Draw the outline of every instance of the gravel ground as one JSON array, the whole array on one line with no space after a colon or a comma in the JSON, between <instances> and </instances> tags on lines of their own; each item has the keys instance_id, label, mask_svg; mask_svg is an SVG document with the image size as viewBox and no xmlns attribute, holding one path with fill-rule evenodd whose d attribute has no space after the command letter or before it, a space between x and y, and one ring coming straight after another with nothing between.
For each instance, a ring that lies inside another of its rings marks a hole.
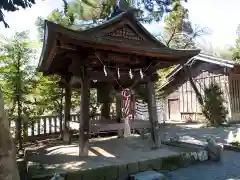
<instances>
[{"instance_id":1,"label":"gravel ground","mask_svg":"<svg viewBox=\"0 0 240 180\"><path fill-rule=\"evenodd\" d=\"M222 160L220 163L210 162L205 162L202 164L193 165L187 168L177 170L165 174L168 180L240 180L240 152L224 151ZM205 128L198 125L185 126L187 125L170 127L164 130L167 132L170 137L175 135L173 134L178 134L180 138L191 141L197 140L204 141L208 135L214 137L217 142L222 143L226 143L227 138L230 131L236 133L240 125L237 124L230 127L210 128Z\"/></svg>"},{"instance_id":2,"label":"gravel ground","mask_svg":"<svg viewBox=\"0 0 240 180\"><path fill-rule=\"evenodd\" d=\"M231 131L235 134L238 130L240 128L240 124L236 124L232 126L228 127L220 127L216 128L210 127L204 127L200 124L195 124L191 125L184 125L168 126L163 128L163 132L167 134L168 137L172 137L177 134L179 137L185 140L195 140L206 141L206 138L210 136L214 138L217 142L222 143L226 143L228 138L228 136Z\"/></svg>"},{"instance_id":3,"label":"gravel ground","mask_svg":"<svg viewBox=\"0 0 240 180\"><path fill-rule=\"evenodd\" d=\"M168 180L240 180L240 152L224 151L223 154L223 158L220 163L210 162L205 162L202 164L193 165L187 168L181 169L167 173L164 173ZM222 143L226 143L227 138L230 131L231 131L235 134L238 130L240 128L240 124L237 124L230 127L226 127L212 128L203 127L200 125L190 125L170 126L163 128L163 132L167 133L167 137L173 137L177 134L181 139L192 141L205 141L208 136L214 137L217 142Z\"/></svg>"},{"instance_id":4,"label":"gravel ground","mask_svg":"<svg viewBox=\"0 0 240 180\"><path fill-rule=\"evenodd\" d=\"M184 169L180 169L175 171L169 172L171 173L166 174L169 180L221 180L240 180L240 153L235 152L231 151L224 151L223 156L222 162L219 163L209 162L192 166Z\"/></svg>"}]
</instances>

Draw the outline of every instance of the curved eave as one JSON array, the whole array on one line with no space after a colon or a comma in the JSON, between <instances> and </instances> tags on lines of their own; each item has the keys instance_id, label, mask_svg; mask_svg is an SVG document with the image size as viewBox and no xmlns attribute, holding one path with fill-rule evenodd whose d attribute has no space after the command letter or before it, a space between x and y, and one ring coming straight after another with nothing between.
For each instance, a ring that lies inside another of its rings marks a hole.
<instances>
[{"instance_id":1,"label":"curved eave","mask_svg":"<svg viewBox=\"0 0 240 180\"><path fill-rule=\"evenodd\" d=\"M38 67L38 71L45 71L51 62L53 58L52 53L54 49L54 45L56 42L57 37L67 39L74 43L75 45L79 45L83 47L89 47L94 49L103 50L107 50L117 52L136 54L142 56L158 57L161 60L161 58L167 58L164 60L169 60L169 64L179 64L184 63L190 58L200 53L200 50L178 50L169 48L165 46L163 48L160 43L159 47L134 46L129 43L119 43L113 42L109 40L104 40L100 38L91 39L85 34L78 31L75 31L54 23L49 21L45 21L44 41L42 51L39 62ZM171 62L172 58L175 61Z\"/></svg>"},{"instance_id":2,"label":"curved eave","mask_svg":"<svg viewBox=\"0 0 240 180\"><path fill-rule=\"evenodd\" d=\"M190 58L198 54L199 54L200 50L178 50L169 48L165 46L154 47L138 46L123 42L116 42L99 38L91 39L87 36L85 34L81 34L81 32L77 32L60 26L56 33L61 33L61 36L74 42L74 44L86 47L89 47L101 50L102 49L112 51L122 52L135 54L147 56L158 57L162 57L165 55L169 56L170 55L172 57L177 56ZM64 32L62 29L64 28ZM56 29L58 28L53 28Z\"/></svg>"},{"instance_id":3,"label":"curved eave","mask_svg":"<svg viewBox=\"0 0 240 180\"><path fill-rule=\"evenodd\" d=\"M199 54L200 50L185 50L187 49L182 50L178 50L169 48L164 45L154 37L139 23L138 23L141 28L148 36L150 38L154 41L159 44L159 47L155 47L137 46L137 47L132 45L127 44L115 43L111 41L107 40L97 39L98 38L93 39L89 39L89 37L84 33L83 32L85 31L76 31L62 26L49 21L45 20L45 28L44 39L45 47L43 44L43 50L47 49L48 44L51 43L50 38L54 40L53 38L52 38L54 34L61 34L61 36L66 38L73 39L76 43L76 41L80 41L79 43L80 46L82 42L83 43L97 43L102 45L106 45L115 46L118 48L122 48L126 47L126 48L136 52L139 53L138 51L146 51L158 53L166 52L173 53L188 53L185 55L190 56L194 56L198 54ZM95 30L96 30L101 26L97 26ZM157 53L156 56L158 56Z\"/></svg>"},{"instance_id":4,"label":"curved eave","mask_svg":"<svg viewBox=\"0 0 240 180\"><path fill-rule=\"evenodd\" d=\"M42 49L38 65L37 69L39 72L43 72L45 68L45 64L47 63L49 59L50 53L51 52L53 48L52 48L55 42L55 37L53 32L51 28L49 28L48 21L45 21L44 26L45 27L44 30L44 37L43 42Z\"/></svg>"},{"instance_id":5,"label":"curved eave","mask_svg":"<svg viewBox=\"0 0 240 180\"><path fill-rule=\"evenodd\" d=\"M42 72L43 70L43 64L45 60L46 56L46 52L48 48L47 38L48 36L48 29L46 25L46 23L44 23L44 37L43 42L42 49L39 61L37 68L38 71Z\"/></svg>"}]
</instances>

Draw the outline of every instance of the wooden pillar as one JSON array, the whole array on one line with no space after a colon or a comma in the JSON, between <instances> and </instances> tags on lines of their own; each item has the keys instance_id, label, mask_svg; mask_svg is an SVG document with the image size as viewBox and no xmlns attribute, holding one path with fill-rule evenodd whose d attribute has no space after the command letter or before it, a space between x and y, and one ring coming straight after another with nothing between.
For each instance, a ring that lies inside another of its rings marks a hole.
<instances>
[{"instance_id":1,"label":"wooden pillar","mask_svg":"<svg viewBox=\"0 0 240 180\"><path fill-rule=\"evenodd\" d=\"M116 96L116 119L119 124L121 122L122 114L121 101L122 101L120 96L118 93Z\"/></svg>"},{"instance_id":2,"label":"wooden pillar","mask_svg":"<svg viewBox=\"0 0 240 180\"><path fill-rule=\"evenodd\" d=\"M70 112L71 110L71 91L70 82L71 76L67 76L66 78L65 76L65 82L66 80L65 87L65 98L64 115L64 123L63 138L63 142L68 143L70 143L71 136L70 133L70 129L69 125L71 116Z\"/></svg>"},{"instance_id":3,"label":"wooden pillar","mask_svg":"<svg viewBox=\"0 0 240 180\"><path fill-rule=\"evenodd\" d=\"M131 108L132 120L131 118L132 124L134 123L135 115L135 93L136 92L132 91L131 96ZM132 133L135 134L135 130L133 126L132 129Z\"/></svg>"},{"instance_id":4,"label":"wooden pillar","mask_svg":"<svg viewBox=\"0 0 240 180\"><path fill-rule=\"evenodd\" d=\"M79 137L79 156L88 156L89 144L89 131L90 121L89 110L90 92L90 80L86 73L86 69L84 68L83 68L83 72L81 78L81 93L80 112L80 118Z\"/></svg>"},{"instance_id":5,"label":"wooden pillar","mask_svg":"<svg viewBox=\"0 0 240 180\"><path fill-rule=\"evenodd\" d=\"M60 133L64 132L63 131L63 111L64 107L63 102L64 92L64 88L61 88L61 97L60 104L59 115L59 119L60 123L59 121L60 127Z\"/></svg>"},{"instance_id":6,"label":"wooden pillar","mask_svg":"<svg viewBox=\"0 0 240 180\"><path fill-rule=\"evenodd\" d=\"M123 118L122 109L122 95L120 91L117 91L116 96L116 119L117 123L122 123L122 116ZM121 129L122 130L118 130L118 138L122 138L123 136L123 130Z\"/></svg>"},{"instance_id":7,"label":"wooden pillar","mask_svg":"<svg viewBox=\"0 0 240 180\"><path fill-rule=\"evenodd\" d=\"M151 136L153 143L152 149L153 148L158 148L159 146L159 139L157 131L157 112L156 101L154 85L155 83L151 81L149 81L147 86L148 94L148 105L149 119L151 126Z\"/></svg>"},{"instance_id":8,"label":"wooden pillar","mask_svg":"<svg viewBox=\"0 0 240 180\"><path fill-rule=\"evenodd\" d=\"M135 115L136 111L135 113L135 102L136 100L135 93L134 91L131 95L131 105L132 117L132 121L134 121Z\"/></svg>"}]
</instances>

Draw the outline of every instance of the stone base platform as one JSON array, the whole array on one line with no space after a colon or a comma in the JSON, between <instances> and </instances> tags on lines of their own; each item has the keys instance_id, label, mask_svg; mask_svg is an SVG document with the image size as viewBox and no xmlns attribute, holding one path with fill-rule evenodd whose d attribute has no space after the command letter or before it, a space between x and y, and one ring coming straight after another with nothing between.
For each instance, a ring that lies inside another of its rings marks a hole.
<instances>
[{"instance_id":1,"label":"stone base platform","mask_svg":"<svg viewBox=\"0 0 240 180\"><path fill-rule=\"evenodd\" d=\"M89 157L78 157L78 144L74 143L71 145L61 145L61 142L57 141L29 149L26 150L24 159L26 166L26 172L27 179L42 180L50 180L53 176L54 173L58 173L66 180L124 180L128 179L129 175L139 172L149 170L153 170L161 172L173 170L184 167L189 166L190 164L207 160L207 154L205 150L173 147L162 145L159 149L151 150L151 141L147 139L143 140L139 137L133 136L128 138L120 139L116 137L106 138L98 138L90 140Z\"/></svg>"}]
</instances>

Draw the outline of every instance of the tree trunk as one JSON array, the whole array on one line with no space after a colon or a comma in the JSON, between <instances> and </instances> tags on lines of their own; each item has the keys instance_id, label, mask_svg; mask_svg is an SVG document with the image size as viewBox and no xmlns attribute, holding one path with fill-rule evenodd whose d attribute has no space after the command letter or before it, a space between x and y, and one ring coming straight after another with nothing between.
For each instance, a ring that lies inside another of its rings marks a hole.
<instances>
[{"instance_id":1,"label":"tree trunk","mask_svg":"<svg viewBox=\"0 0 240 180\"><path fill-rule=\"evenodd\" d=\"M16 150L13 144L12 138L10 133L9 124L8 120L4 111L4 107L3 98L1 90L0 91L0 169L1 167L0 174L0 179L3 180L20 180L19 173L17 167L16 160L16 156L15 152Z\"/></svg>"},{"instance_id":2,"label":"tree trunk","mask_svg":"<svg viewBox=\"0 0 240 180\"><path fill-rule=\"evenodd\" d=\"M157 132L158 119L157 115L156 98L155 93L154 82L149 81L147 86L148 96L148 107L149 119L151 127L151 139L152 137L153 144L152 148L158 148L160 144L159 143L159 138L160 138L158 133Z\"/></svg>"},{"instance_id":3,"label":"tree trunk","mask_svg":"<svg viewBox=\"0 0 240 180\"><path fill-rule=\"evenodd\" d=\"M20 68L20 60L18 57L17 70L17 75L18 73L17 78L18 76L16 87L16 93L17 93L16 97L18 109L17 110L17 121L16 125L17 133L17 137L16 137L18 141L18 146L19 144L18 150L22 150L23 149L22 146L22 110L21 93L21 85Z\"/></svg>"}]
</instances>

